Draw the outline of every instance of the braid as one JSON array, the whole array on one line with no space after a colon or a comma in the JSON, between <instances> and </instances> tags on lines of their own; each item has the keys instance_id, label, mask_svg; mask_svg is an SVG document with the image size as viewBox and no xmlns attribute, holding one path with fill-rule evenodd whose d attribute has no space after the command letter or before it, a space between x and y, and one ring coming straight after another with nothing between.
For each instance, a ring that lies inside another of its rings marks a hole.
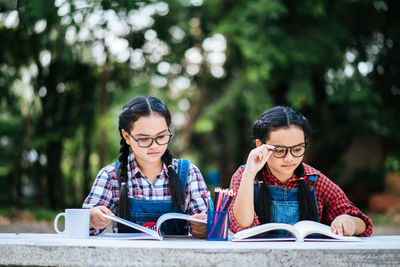
<instances>
[{"instance_id":1,"label":"braid","mask_svg":"<svg viewBox=\"0 0 400 267\"><path fill-rule=\"evenodd\" d=\"M129 204L127 183L128 179L128 172L127 167L128 165L129 147L124 138L121 138L120 145L120 152L119 159L120 163L117 171L120 184L119 200L118 207L118 216L124 219L129 219ZM118 224L118 232L122 232L121 229L122 225Z\"/></svg>"},{"instance_id":2,"label":"braid","mask_svg":"<svg viewBox=\"0 0 400 267\"><path fill-rule=\"evenodd\" d=\"M300 220L306 220L319 221L317 210L315 203L315 202L312 196L312 192L310 188L304 180L304 168L302 162L295 171L296 174L299 178L299 182L298 199L300 216Z\"/></svg>"},{"instance_id":3,"label":"braid","mask_svg":"<svg viewBox=\"0 0 400 267\"><path fill-rule=\"evenodd\" d=\"M257 204L255 208L255 210L261 224L267 223L270 222L270 208L269 193L267 187L263 181L262 176L262 170L260 170L257 174L255 180L258 181L258 193L256 202Z\"/></svg>"},{"instance_id":4,"label":"braid","mask_svg":"<svg viewBox=\"0 0 400 267\"><path fill-rule=\"evenodd\" d=\"M161 159L168 167L168 177L171 195L171 198L175 209L177 210L184 207L186 197L184 189L181 181L178 175L175 171L172 166L172 156L168 149L167 149L163 155Z\"/></svg>"}]
</instances>

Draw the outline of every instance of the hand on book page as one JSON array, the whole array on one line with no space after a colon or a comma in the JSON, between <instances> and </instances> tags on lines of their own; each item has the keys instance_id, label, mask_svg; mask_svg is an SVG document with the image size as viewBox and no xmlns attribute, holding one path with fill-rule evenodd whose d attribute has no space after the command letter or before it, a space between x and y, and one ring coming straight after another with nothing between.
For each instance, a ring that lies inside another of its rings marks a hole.
<instances>
[{"instance_id":1,"label":"hand on book page","mask_svg":"<svg viewBox=\"0 0 400 267\"><path fill-rule=\"evenodd\" d=\"M293 239L297 241L323 241L323 239L313 238L307 239L305 240L306 237L312 234L319 234L328 237L332 238L339 241L360 241L359 237L349 236L341 236L333 233L330 227L321 223L312 221L301 221L293 225L281 223L270 223L264 224L251 228L241 231L237 233L232 236L232 241L276 241L277 238L261 238L259 239L254 237L260 234L265 233L276 230L285 230L292 234L294 238ZM289 240L286 237L285 240Z\"/></svg>"}]
</instances>

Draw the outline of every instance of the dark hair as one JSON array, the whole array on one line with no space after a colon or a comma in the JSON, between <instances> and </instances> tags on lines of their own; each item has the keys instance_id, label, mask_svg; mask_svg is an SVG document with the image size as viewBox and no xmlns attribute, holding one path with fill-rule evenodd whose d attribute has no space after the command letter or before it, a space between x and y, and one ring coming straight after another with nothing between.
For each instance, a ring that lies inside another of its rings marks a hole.
<instances>
[{"instance_id":1,"label":"dark hair","mask_svg":"<svg viewBox=\"0 0 400 267\"><path fill-rule=\"evenodd\" d=\"M254 124L253 131L253 136L254 140L259 139L263 144L269 139L271 131L281 128L289 127L292 125L298 126L303 130L306 142L311 130L307 120L302 114L288 107L282 106L277 106L265 111ZM304 180L304 168L301 163L295 170L295 174L299 177L298 200L299 204L300 220L310 220L317 221L319 220L315 202L312 197L310 189ZM270 222L270 206L269 193L266 185L263 183L262 170L260 170L256 176L256 180L259 183L256 210L257 214L261 223L266 223Z\"/></svg>"},{"instance_id":2,"label":"dark hair","mask_svg":"<svg viewBox=\"0 0 400 267\"><path fill-rule=\"evenodd\" d=\"M121 138L120 143L120 150L119 159L120 163L117 172L120 183L120 188L118 208L118 216L119 216L125 219L129 219L129 205L127 184L128 178L128 174L127 169L128 165L129 147L122 135L122 129L129 133L133 127L133 123L143 116L148 116L153 113L157 113L165 118L168 128L171 123L171 115L166 105L159 99L149 96L140 96L133 99L126 104L119 115L119 130ZM168 168L168 178L173 205L176 210L180 207L183 207L186 198L183 186L176 172L172 167L172 156L168 148L161 158L162 160ZM118 226L120 228L119 223Z\"/></svg>"}]
</instances>

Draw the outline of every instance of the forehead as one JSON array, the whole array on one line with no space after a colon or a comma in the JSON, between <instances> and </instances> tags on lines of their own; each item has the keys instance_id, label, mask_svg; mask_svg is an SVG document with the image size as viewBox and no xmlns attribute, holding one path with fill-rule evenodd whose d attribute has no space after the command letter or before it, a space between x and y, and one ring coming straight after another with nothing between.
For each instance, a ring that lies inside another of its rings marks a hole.
<instances>
[{"instance_id":1,"label":"forehead","mask_svg":"<svg viewBox=\"0 0 400 267\"><path fill-rule=\"evenodd\" d=\"M133 123L132 129L131 131L135 134L152 135L157 134L165 130L168 130L168 126L164 117L156 113L154 113L148 116L143 116Z\"/></svg>"},{"instance_id":2,"label":"forehead","mask_svg":"<svg viewBox=\"0 0 400 267\"><path fill-rule=\"evenodd\" d=\"M267 141L268 144L275 145L288 146L292 146L300 144L305 142L305 137L304 132L301 127L293 125L290 125L292 126L279 128L270 132L270 135L268 140Z\"/></svg>"}]
</instances>

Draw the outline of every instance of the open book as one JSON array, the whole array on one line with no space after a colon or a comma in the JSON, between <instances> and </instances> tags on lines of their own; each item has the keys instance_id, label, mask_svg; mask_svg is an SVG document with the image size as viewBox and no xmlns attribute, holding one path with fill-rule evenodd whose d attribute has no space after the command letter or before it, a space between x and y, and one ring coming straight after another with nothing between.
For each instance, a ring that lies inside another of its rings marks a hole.
<instances>
[{"instance_id":1,"label":"open book","mask_svg":"<svg viewBox=\"0 0 400 267\"><path fill-rule=\"evenodd\" d=\"M154 239L161 240L165 237L161 231L161 225L166 221L172 219L180 219L188 221L192 221L205 223L206 225L207 221L191 217L190 215L179 213L167 213L160 216L157 221L156 226L157 224L157 231L132 222L117 216L110 216L103 213L103 216L114 221L135 229L142 232L141 233L119 234L123 236L123 238L130 239Z\"/></svg>"},{"instance_id":2,"label":"open book","mask_svg":"<svg viewBox=\"0 0 400 267\"><path fill-rule=\"evenodd\" d=\"M304 239L308 236L312 234L318 234L334 239L332 240L349 241L361 241L361 239L357 237L353 236L342 236L332 233L330 226L325 225L318 222L304 220L297 223L293 225L282 223L270 223L264 224L238 232L231 237L231 241L268 241L281 240L281 238L253 238L257 235L271 231L276 230L285 230L289 232L294 238L282 238L285 240L308 241L328 241L328 239L310 238Z\"/></svg>"}]
</instances>

